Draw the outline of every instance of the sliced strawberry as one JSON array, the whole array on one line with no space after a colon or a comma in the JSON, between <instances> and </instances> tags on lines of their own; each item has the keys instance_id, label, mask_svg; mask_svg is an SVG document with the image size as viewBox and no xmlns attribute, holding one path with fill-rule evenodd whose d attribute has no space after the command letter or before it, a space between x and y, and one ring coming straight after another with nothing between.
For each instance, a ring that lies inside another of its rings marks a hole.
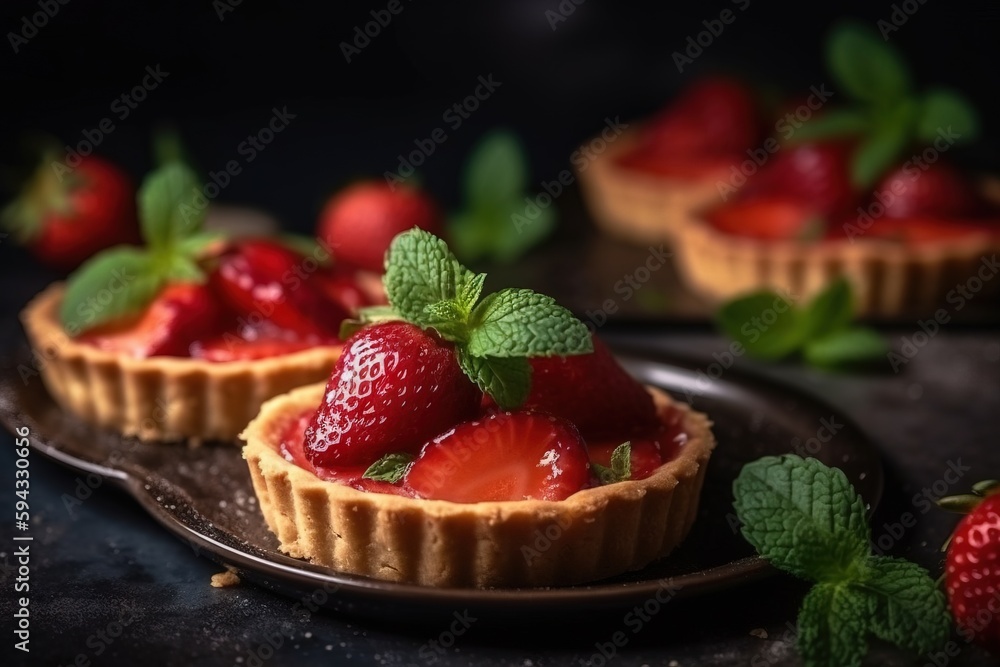
<instances>
[{"instance_id":1,"label":"sliced strawberry","mask_svg":"<svg viewBox=\"0 0 1000 667\"><path fill-rule=\"evenodd\" d=\"M417 452L424 443L457 423L475 417L479 408L482 394L460 369L454 349L436 336L408 323L390 322L363 328L348 340L327 384L324 400L306 432L306 453L315 466L367 466L389 452Z\"/></svg>"},{"instance_id":2,"label":"sliced strawberry","mask_svg":"<svg viewBox=\"0 0 1000 667\"><path fill-rule=\"evenodd\" d=\"M415 226L440 236L443 229L442 217L437 207L428 195L417 189L401 185L391 186L383 181L363 181L344 189L329 200L320 215L316 235L333 249L336 260L366 270L382 273L385 254L393 238L402 232Z\"/></svg>"},{"instance_id":3,"label":"sliced strawberry","mask_svg":"<svg viewBox=\"0 0 1000 667\"><path fill-rule=\"evenodd\" d=\"M757 114L752 94L745 86L733 80L720 77L704 78L690 86L671 104L648 123L644 130L643 143L666 153L742 153L757 141L759 133Z\"/></svg>"},{"instance_id":4,"label":"sliced strawberry","mask_svg":"<svg viewBox=\"0 0 1000 667\"><path fill-rule=\"evenodd\" d=\"M971 235L1000 234L1000 220L969 220L939 219L927 217L914 217L898 219L883 218L875 219L866 233L874 238L885 238L911 244L930 244L957 240Z\"/></svg>"},{"instance_id":5,"label":"sliced strawberry","mask_svg":"<svg viewBox=\"0 0 1000 667\"><path fill-rule=\"evenodd\" d=\"M858 195L851 182L849 166L854 144L847 141L829 141L825 142L813 142L783 147L760 169L759 173L748 178L743 190L744 195L751 197L758 195L787 197L809 206L818 213L826 217L840 215L854 209Z\"/></svg>"},{"instance_id":6,"label":"sliced strawberry","mask_svg":"<svg viewBox=\"0 0 1000 667\"><path fill-rule=\"evenodd\" d=\"M656 429L658 422L655 408L651 396L642 385L626 373L600 339L593 337L594 353L562 357L541 357L529 359L533 370L530 394L523 407L563 418L574 424L585 438L621 437L626 438L636 435L648 435Z\"/></svg>"},{"instance_id":7,"label":"sliced strawberry","mask_svg":"<svg viewBox=\"0 0 1000 667\"><path fill-rule=\"evenodd\" d=\"M332 268L321 271L316 277L317 284L324 292L329 299L338 304L346 311L354 316L361 307L376 305L362 285L357 271L349 269L342 265L338 265Z\"/></svg>"},{"instance_id":8,"label":"sliced strawberry","mask_svg":"<svg viewBox=\"0 0 1000 667\"><path fill-rule=\"evenodd\" d=\"M238 241L231 249L220 257L217 266L210 275L210 283L214 290L246 319L263 318L303 336L329 337L337 335L341 322L349 315L344 308L327 297L315 279L315 274L307 271L308 262L304 256L281 244L260 239Z\"/></svg>"},{"instance_id":9,"label":"sliced strawberry","mask_svg":"<svg viewBox=\"0 0 1000 667\"><path fill-rule=\"evenodd\" d=\"M660 425L653 436L629 439L631 455L631 479L635 480L647 478L660 466L676 457L680 449L687 441L687 436L683 429L681 412L672 408L667 408L659 413ZM621 439L588 441L587 448L591 462L610 468L613 451L624 441Z\"/></svg>"},{"instance_id":10,"label":"sliced strawberry","mask_svg":"<svg viewBox=\"0 0 1000 667\"><path fill-rule=\"evenodd\" d=\"M280 356L312 348L315 344L309 341L274 338L257 339L248 341L232 334L201 341L196 341L191 347L191 357L200 358L215 362L262 359Z\"/></svg>"},{"instance_id":11,"label":"sliced strawberry","mask_svg":"<svg viewBox=\"0 0 1000 667\"><path fill-rule=\"evenodd\" d=\"M980 198L969 180L954 167L946 162L940 160L923 171L915 167L901 167L890 173L875 189L869 209L877 203L884 207L883 217L892 218L928 217L935 218L960 218L974 216L982 210Z\"/></svg>"},{"instance_id":12,"label":"sliced strawberry","mask_svg":"<svg viewBox=\"0 0 1000 667\"><path fill-rule=\"evenodd\" d=\"M106 350L137 358L156 356L188 356L192 343L200 338L215 336L222 330L221 307L207 287L194 284L176 284L165 287L140 316L124 321L105 324L86 331L78 337L79 341Z\"/></svg>"},{"instance_id":13,"label":"sliced strawberry","mask_svg":"<svg viewBox=\"0 0 1000 667\"><path fill-rule=\"evenodd\" d=\"M707 211L704 219L715 228L727 234L765 240L784 240L799 239L809 236L822 222L816 212L808 205L788 197L766 196L737 199Z\"/></svg>"},{"instance_id":14,"label":"sliced strawberry","mask_svg":"<svg viewBox=\"0 0 1000 667\"><path fill-rule=\"evenodd\" d=\"M520 411L516 412L494 412L479 420L462 423L427 444L404 478L404 483L417 497L465 503L534 499L539 500L562 500L585 487L589 481L589 468L585 446L575 428L567 422L552 416Z\"/></svg>"}]
</instances>

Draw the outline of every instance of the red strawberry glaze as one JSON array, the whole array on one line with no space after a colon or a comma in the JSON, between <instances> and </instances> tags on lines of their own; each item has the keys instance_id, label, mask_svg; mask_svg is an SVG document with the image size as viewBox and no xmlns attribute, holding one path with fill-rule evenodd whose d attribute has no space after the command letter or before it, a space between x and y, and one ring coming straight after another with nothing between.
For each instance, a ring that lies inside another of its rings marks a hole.
<instances>
[{"instance_id":1,"label":"red strawberry glaze","mask_svg":"<svg viewBox=\"0 0 1000 667\"><path fill-rule=\"evenodd\" d=\"M667 407L660 410L659 415L662 425L656 433L649 437L608 439L591 441L586 444L591 462L610 467L611 457L614 449L626 441L630 442L631 454L632 480L640 480L650 476L657 468L677 457L689 438L683 427L683 416L680 410L672 407Z\"/></svg>"}]
</instances>

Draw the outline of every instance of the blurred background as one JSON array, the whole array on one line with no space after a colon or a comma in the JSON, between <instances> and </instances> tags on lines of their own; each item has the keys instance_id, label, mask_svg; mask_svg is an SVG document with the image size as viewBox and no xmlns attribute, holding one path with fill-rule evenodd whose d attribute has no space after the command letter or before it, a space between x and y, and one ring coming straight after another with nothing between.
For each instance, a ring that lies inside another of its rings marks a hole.
<instances>
[{"instance_id":1,"label":"blurred background","mask_svg":"<svg viewBox=\"0 0 1000 667\"><path fill-rule=\"evenodd\" d=\"M491 128L508 127L521 137L530 160L531 183L555 179L579 144L601 130L606 118L639 119L661 108L676 92L701 76L722 72L778 88L793 96L830 81L821 48L830 25L845 16L888 29L888 41L905 55L919 83L945 83L971 98L984 121L981 141L956 150L952 159L980 170L1000 170L1000 96L993 71L1000 58L1000 7L987 0L957 3L851 2L810 5L742 0L711 3L667 3L536 0L448 3L398 1L401 10L361 48L356 48L357 31L390 3L282 4L234 0L155 2L7 1L0 9L5 44L0 50L0 78L5 91L0 143L7 199L25 135L45 131L71 148L108 117L114 124L96 149L138 179L152 167L151 134L160 123L173 122L202 172L222 170L228 160L241 159L240 144L265 126L276 108L295 116L217 197L216 203L252 206L269 212L290 229L311 232L326 197L351 179L396 171L403 156L441 127L447 135L419 169L422 185L450 211L459 204L461 168L473 145ZM558 200L560 230L539 253L591 226L575 192ZM680 72L674 55L727 8L736 18ZM475 92L480 77L492 78L496 89L456 126L455 115L445 118L449 108ZM162 80L128 111L117 99L142 82L148 67L162 71ZM8 284L25 267L12 243L0 243L0 280ZM635 266L627 251L609 240L596 255ZM558 283L576 309L589 305L586 290ZM58 9L35 32L24 22L47 4ZM527 261L519 271L529 283L553 263ZM677 312L703 317L706 311L688 303ZM589 261L596 250L573 247ZM556 255L567 265L578 255Z\"/></svg>"}]
</instances>

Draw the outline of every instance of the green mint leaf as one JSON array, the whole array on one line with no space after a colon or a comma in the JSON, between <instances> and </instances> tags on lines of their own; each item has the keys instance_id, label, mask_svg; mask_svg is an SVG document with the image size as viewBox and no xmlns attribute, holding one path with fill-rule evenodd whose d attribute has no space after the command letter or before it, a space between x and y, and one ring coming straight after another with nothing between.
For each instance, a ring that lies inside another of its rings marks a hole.
<instances>
[{"instance_id":1,"label":"green mint leaf","mask_svg":"<svg viewBox=\"0 0 1000 667\"><path fill-rule=\"evenodd\" d=\"M868 629L877 637L919 654L926 654L943 646L949 637L951 624L944 595L925 569L906 560L883 557L872 557L861 580L851 585L857 590L862 591L867 599L868 609L861 617L868 619Z\"/></svg>"},{"instance_id":2,"label":"green mint leaf","mask_svg":"<svg viewBox=\"0 0 1000 667\"><path fill-rule=\"evenodd\" d=\"M361 478L387 482L391 484L395 484L403 478L415 457L411 454L407 453L390 453L379 459L368 467L363 474Z\"/></svg>"},{"instance_id":3,"label":"green mint leaf","mask_svg":"<svg viewBox=\"0 0 1000 667\"><path fill-rule=\"evenodd\" d=\"M472 208L493 208L511 201L522 199L527 183L527 159L523 148L515 135L505 131L493 131L479 141L473 151L465 170L465 198Z\"/></svg>"},{"instance_id":4,"label":"green mint leaf","mask_svg":"<svg viewBox=\"0 0 1000 667\"><path fill-rule=\"evenodd\" d=\"M979 132L979 120L975 109L967 99L959 94L951 91L938 89L927 92L921 101L917 129L917 137L923 142L929 144L936 140L941 134L946 132L958 141L965 143L977 139Z\"/></svg>"},{"instance_id":5,"label":"green mint leaf","mask_svg":"<svg viewBox=\"0 0 1000 667\"><path fill-rule=\"evenodd\" d=\"M864 134L870 129L871 121L867 113L854 109L833 109L819 114L809 119L790 136L795 143L825 139L831 139Z\"/></svg>"},{"instance_id":6,"label":"green mint leaf","mask_svg":"<svg viewBox=\"0 0 1000 667\"><path fill-rule=\"evenodd\" d=\"M850 579L869 553L869 534L864 504L842 471L827 467L817 460L787 455L779 457L766 457L745 466L733 484L736 513L741 522L744 537L772 564L797 576L822 582L841 582Z\"/></svg>"},{"instance_id":7,"label":"green mint leaf","mask_svg":"<svg viewBox=\"0 0 1000 667\"><path fill-rule=\"evenodd\" d=\"M832 32L827 44L827 56L828 66L841 88L859 101L882 104L902 99L910 90L910 73L901 55L885 42L875 30L863 24L849 22L840 24Z\"/></svg>"},{"instance_id":8,"label":"green mint leaf","mask_svg":"<svg viewBox=\"0 0 1000 667\"><path fill-rule=\"evenodd\" d=\"M804 600L798 618L798 629L797 646L805 667L859 667L867 650L865 619L868 610L867 599L847 584L822 583L813 587Z\"/></svg>"},{"instance_id":9,"label":"green mint leaf","mask_svg":"<svg viewBox=\"0 0 1000 667\"><path fill-rule=\"evenodd\" d=\"M458 301L467 316L471 312L481 296L487 274L483 273L475 274L475 275L463 285L458 296Z\"/></svg>"},{"instance_id":10,"label":"green mint leaf","mask_svg":"<svg viewBox=\"0 0 1000 667\"><path fill-rule=\"evenodd\" d=\"M171 283L187 282L196 283L202 283L206 280L206 276L204 272L193 259L187 256L179 254L174 254L165 256L165 261L164 268L159 273L163 276L165 281Z\"/></svg>"},{"instance_id":11,"label":"green mint leaf","mask_svg":"<svg viewBox=\"0 0 1000 667\"><path fill-rule=\"evenodd\" d=\"M593 351L593 343L589 331L583 323L549 297L526 289L507 289L488 295L474 310L471 317L468 350L473 356L520 357L585 354Z\"/></svg>"},{"instance_id":12,"label":"green mint leaf","mask_svg":"<svg viewBox=\"0 0 1000 667\"><path fill-rule=\"evenodd\" d=\"M502 409L515 409L525 402L530 392L531 376L531 367L527 359L520 357L511 358L481 357L472 355L460 348L458 356L460 367L477 385L482 391L490 395Z\"/></svg>"},{"instance_id":13,"label":"green mint leaf","mask_svg":"<svg viewBox=\"0 0 1000 667\"><path fill-rule=\"evenodd\" d=\"M387 253L384 283L390 303L403 318L422 327L428 321L425 310L429 306L444 301L455 301L460 294L467 290L466 284L477 279L476 275L464 268L449 250L444 241L425 231L415 228L395 236Z\"/></svg>"},{"instance_id":14,"label":"green mint leaf","mask_svg":"<svg viewBox=\"0 0 1000 667\"><path fill-rule=\"evenodd\" d=\"M818 339L809 342L804 349L804 358L809 364L822 368L838 368L870 364L885 359L888 349L884 338L873 330L860 327L854 327L834 332Z\"/></svg>"},{"instance_id":15,"label":"green mint leaf","mask_svg":"<svg viewBox=\"0 0 1000 667\"><path fill-rule=\"evenodd\" d=\"M600 482L605 485L630 480L632 476L631 467L631 449L630 442L626 441L614 449L610 461L610 466L605 466L595 463L590 464Z\"/></svg>"},{"instance_id":16,"label":"green mint leaf","mask_svg":"<svg viewBox=\"0 0 1000 667\"><path fill-rule=\"evenodd\" d=\"M368 325L381 322L398 321L404 319L390 306L372 306L359 309L355 318L351 319L347 319L342 322L339 334L340 340L346 340L358 331Z\"/></svg>"},{"instance_id":17,"label":"green mint leaf","mask_svg":"<svg viewBox=\"0 0 1000 667\"><path fill-rule=\"evenodd\" d=\"M842 277L835 280L820 293L812 299L803 311L802 324L805 330L803 336L806 341L811 341L848 327L854 312L853 291L850 282Z\"/></svg>"},{"instance_id":18,"label":"green mint leaf","mask_svg":"<svg viewBox=\"0 0 1000 667\"><path fill-rule=\"evenodd\" d=\"M904 100L886 112L884 117L853 153L850 166L852 185L861 190L869 190L883 174L897 162L900 155L910 143L916 120L917 107L911 100Z\"/></svg>"},{"instance_id":19,"label":"green mint leaf","mask_svg":"<svg viewBox=\"0 0 1000 667\"><path fill-rule=\"evenodd\" d=\"M207 253L212 247L223 242L225 238L224 235L211 232L200 232L180 240L176 245L175 249L177 253L193 258L198 258Z\"/></svg>"},{"instance_id":20,"label":"green mint leaf","mask_svg":"<svg viewBox=\"0 0 1000 667\"><path fill-rule=\"evenodd\" d=\"M800 349L804 341L800 312L782 296L770 291L762 291L729 301L721 307L717 314L717 321L721 329L733 339L741 343L751 355L763 359L774 360L783 358Z\"/></svg>"},{"instance_id":21,"label":"green mint leaf","mask_svg":"<svg viewBox=\"0 0 1000 667\"><path fill-rule=\"evenodd\" d=\"M468 312L460 306L458 302L453 300L448 300L425 306L422 326L435 329L444 339L459 343L464 343L468 336Z\"/></svg>"},{"instance_id":22,"label":"green mint leaf","mask_svg":"<svg viewBox=\"0 0 1000 667\"><path fill-rule=\"evenodd\" d=\"M543 208L526 197L517 202L506 217L506 226L495 242L492 253L492 258L499 263L510 263L523 256L526 252L540 243L555 229L556 223L555 209L551 205Z\"/></svg>"},{"instance_id":23,"label":"green mint leaf","mask_svg":"<svg viewBox=\"0 0 1000 667\"><path fill-rule=\"evenodd\" d=\"M156 269L155 263L146 251L139 248L119 246L97 254L68 278L66 291L60 309L60 318L64 329L71 337L98 325L123 317L140 313L152 300L165 283L165 276Z\"/></svg>"},{"instance_id":24,"label":"green mint leaf","mask_svg":"<svg viewBox=\"0 0 1000 667\"><path fill-rule=\"evenodd\" d=\"M196 204L195 197L198 191L198 182L193 172L187 166L173 161L151 173L144 182L138 193L140 220L144 238L148 246L157 249L172 247L179 240L200 231L204 218L204 209Z\"/></svg>"}]
</instances>

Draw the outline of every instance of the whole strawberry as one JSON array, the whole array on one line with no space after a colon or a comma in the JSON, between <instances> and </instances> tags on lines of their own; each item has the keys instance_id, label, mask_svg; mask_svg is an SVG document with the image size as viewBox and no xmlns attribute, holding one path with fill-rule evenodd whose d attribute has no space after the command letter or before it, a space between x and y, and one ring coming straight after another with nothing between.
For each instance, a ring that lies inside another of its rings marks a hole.
<instances>
[{"instance_id":1,"label":"whole strawberry","mask_svg":"<svg viewBox=\"0 0 1000 667\"><path fill-rule=\"evenodd\" d=\"M404 186L391 186L384 182L363 181L346 188L331 198L321 213L316 235L331 248L338 262L345 262L355 267L381 273L386 252L395 235L415 227L440 235L442 231L442 218L434 202L421 190Z\"/></svg>"},{"instance_id":2,"label":"whole strawberry","mask_svg":"<svg viewBox=\"0 0 1000 667\"><path fill-rule=\"evenodd\" d=\"M368 465L389 452L417 452L424 443L458 423L473 418L478 412L483 394L460 369L454 348L432 333L410 323L394 321L363 328L346 341L344 350L328 382L323 402L305 433L305 453L314 465L326 467Z\"/></svg>"},{"instance_id":3,"label":"whole strawberry","mask_svg":"<svg viewBox=\"0 0 1000 667\"><path fill-rule=\"evenodd\" d=\"M47 159L37 170L19 197L4 210L2 215L4 226L12 231L41 262L57 270L70 271L99 251L123 243L134 244L139 242L134 189L129 177L112 163L97 157L84 157L75 168L71 169L57 161L54 168Z\"/></svg>"},{"instance_id":4,"label":"whole strawberry","mask_svg":"<svg viewBox=\"0 0 1000 667\"><path fill-rule=\"evenodd\" d=\"M941 505L948 509L971 509L955 529L947 550L945 580L946 590L952 613L961 636L1000 655L1000 493L1000 482L985 482L974 487L978 495L959 496L942 499Z\"/></svg>"}]
</instances>

